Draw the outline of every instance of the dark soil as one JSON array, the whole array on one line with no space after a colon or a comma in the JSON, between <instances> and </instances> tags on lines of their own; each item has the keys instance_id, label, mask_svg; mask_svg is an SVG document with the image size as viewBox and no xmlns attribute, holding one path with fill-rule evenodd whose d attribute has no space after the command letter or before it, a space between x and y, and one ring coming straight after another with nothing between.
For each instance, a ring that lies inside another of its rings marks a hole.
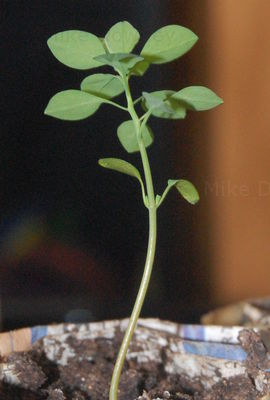
<instances>
[{"instance_id":1,"label":"dark soil","mask_svg":"<svg viewBox=\"0 0 270 400\"><path fill-rule=\"evenodd\" d=\"M8 364L8 368L12 370L13 382L2 377L2 383L0 387L0 399L9 400L108 400L109 385L116 353L121 341L122 334L118 333L114 339L105 339L101 338L95 339L79 340L74 336L68 336L69 345L77 355L70 360L66 366L58 365L48 360L44 353L42 340L29 352L12 354L1 361ZM219 381L211 390L204 391L198 381L191 382L187 377L175 375L167 376L161 363L157 362L144 363L140 368L133 360L126 361L121 378L119 390L119 400L237 400L251 400L259 398L251 378L247 376L239 376L232 379ZM249 357L253 364L257 364L259 360L265 367L265 350L263 344L255 337L255 351L249 351ZM248 351L252 338L247 335L243 334L241 340Z\"/></svg>"}]
</instances>

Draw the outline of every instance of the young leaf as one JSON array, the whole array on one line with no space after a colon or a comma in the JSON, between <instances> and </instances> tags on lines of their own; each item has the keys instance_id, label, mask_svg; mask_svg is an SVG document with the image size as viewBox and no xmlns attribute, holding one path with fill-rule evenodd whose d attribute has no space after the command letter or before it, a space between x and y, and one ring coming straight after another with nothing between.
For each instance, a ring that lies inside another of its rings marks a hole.
<instances>
[{"instance_id":1,"label":"young leaf","mask_svg":"<svg viewBox=\"0 0 270 400\"><path fill-rule=\"evenodd\" d=\"M129 120L124 122L118 127L117 132L118 137L120 142L125 149L128 153L138 152L139 150L134 124L133 120ZM153 141L153 133L151 129L151 128L146 125L145 125L142 130L142 137L145 147L147 147L151 145Z\"/></svg>"},{"instance_id":2,"label":"young leaf","mask_svg":"<svg viewBox=\"0 0 270 400\"><path fill-rule=\"evenodd\" d=\"M191 86L183 89L172 95L173 99L179 100L185 104L187 108L195 111L199 111L208 110L213 108L223 103L223 100L216 95L213 91L205 87L201 86Z\"/></svg>"},{"instance_id":3,"label":"young leaf","mask_svg":"<svg viewBox=\"0 0 270 400\"><path fill-rule=\"evenodd\" d=\"M107 54L95 57L96 60L101 62L104 64L112 66L112 67L117 70L121 70L124 74L130 73L128 72L138 63L143 60L143 57L138 56L134 54L122 53L117 53L113 54Z\"/></svg>"},{"instance_id":4,"label":"young leaf","mask_svg":"<svg viewBox=\"0 0 270 400\"><path fill-rule=\"evenodd\" d=\"M104 39L107 48L110 53L127 53L131 52L139 40L140 36L138 31L127 21L123 21L117 23L113 26L109 30Z\"/></svg>"},{"instance_id":5,"label":"young leaf","mask_svg":"<svg viewBox=\"0 0 270 400\"><path fill-rule=\"evenodd\" d=\"M152 34L142 49L141 54L145 59L151 63L158 64L164 63L175 60L184 54L191 49L198 39L198 37L190 30L184 27L177 25L168 25L158 30Z\"/></svg>"},{"instance_id":6,"label":"young leaf","mask_svg":"<svg viewBox=\"0 0 270 400\"><path fill-rule=\"evenodd\" d=\"M145 92L142 92L143 97L145 100L145 102L147 109L152 110L158 109L158 111L168 113L173 113L168 105L164 102L164 98L161 97L163 96L157 96L157 95Z\"/></svg>"},{"instance_id":7,"label":"young leaf","mask_svg":"<svg viewBox=\"0 0 270 400\"><path fill-rule=\"evenodd\" d=\"M87 77L82 81L81 86L81 90L104 98L108 99L112 98L121 94L124 90L123 84L117 76L110 74L105 74L99 73L101 74L94 74Z\"/></svg>"},{"instance_id":8,"label":"young leaf","mask_svg":"<svg viewBox=\"0 0 270 400\"><path fill-rule=\"evenodd\" d=\"M60 62L72 68L83 70L101 66L103 63L93 59L99 55L105 53L105 50L100 39L96 36L88 32L76 30L71 30L67 31L61 32L50 37L47 43L52 53Z\"/></svg>"},{"instance_id":9,"label":"young leaf","mask_svg":"<svg viewBox=\"0 0 270 400\"><path fill-rule=\"evenodd\" d=\"M115 158L103 158L105 159L101 159L98 161L99 165L105 168L117 171L121 173L123 173L136 178L137 179L141 182L142 182L142 180L139 171L131 164L123 160Z\"/></svg>"},{"instance_id":10,"label":"young leaf","mask_svg":"<svg viewBox=\"0 0 270 400\"><path fill-rule=\"evenodd\" d=\"M138 170L131 164L123 160L115 158L105 158L98 161L99 165L105 168L117 171L121 173L123 173L136 178L140 183L142 194L143 200L146 207L149 205L147 196L146 195L144 185L140 174Z\"/></svg>"},{"instance_id":11,"label":"young leaf","mask_svg":"<svg viewBox=\"0 0 270 400\"><path fill-rule=\"evenodd\" d=\"M160 202L162 197L158 194L157 193L155 200L157 206L158 206Z\"/></svg>"},{"instance_id":12,"label":"young leaf","mask_svg":"<svg viewBox=\"0 0 270 400\"><path fill-rule=\"evenodd\" d=\"M63 120L68 120L72 121L84 119L95 113L103 101L102 99L82 91L78 90L65 90L54 95L50 100L44 112L47 115Z\"/></svg>"},{"instance_id":13,"label":"young leaf","mask_svg":"<svg viewBox=\"0 0 270 400\"><path fill-rule=\"evenodd\" d=\"M191 204L196 204L199 200L199 195L194 185L190 182L186 180L181 179L179 180L169 180L168 183L168 188L175 186L178 191L182 196L185 200L186 200Z\"/></svg>"},{"instance_id":14,"label":"young leaf","mask_svg":"<svg viewBox=\"0 0 270 400\"><path fill-rule=\"evenodd\" d=\"M142 107L147 110L152 109L151 114L156 117L170 119L181 119L185 118L186 114L186 110L184 106L180 102L176 100L171 97L175 92L170 90L164 90L153 92L144 96L142 103ZM157 106L159 101L161 106ZM157 107L152 107L155 103Z\"/></svg>"},{"instance_id":15,"label":"young leaf","mask_svg":"<svg viewBox=\"0 0 270 400\"><path fill-rule=\"evenodd\" d=\"M146 71L147 71L150 65L148 61L143 60L143 61L138 62L130 71L133 75L142 76L143 76Z\"/></svg>"}]
</instances>

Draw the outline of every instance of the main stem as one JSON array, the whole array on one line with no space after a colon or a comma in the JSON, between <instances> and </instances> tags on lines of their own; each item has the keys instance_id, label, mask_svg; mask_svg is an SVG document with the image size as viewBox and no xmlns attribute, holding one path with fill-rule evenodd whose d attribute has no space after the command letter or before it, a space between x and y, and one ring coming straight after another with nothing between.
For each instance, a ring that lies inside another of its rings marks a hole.
<instances>
[{"instance_id":1,"label":"main stem","mask_svg":"<svg viewBox=\"0 0 270 400\"><path fill-rule=\"evenodd\" d=\"M151 275L155 254L157 230L157 209L155 199L152 177L147 153L142 139L141 130L141 122L135 110L129 87L128 80L124 75L122 78L125 89L128 107L128 110L134 123L139 147L143 166L145 179L148 202L149 220L149 233L147 253L143 276L129 322L118 354L113 373L111 382L109 400L117 400L119 381L122 369L131 340L139 317L148 287Z\"/></svg>"}]
</instances>

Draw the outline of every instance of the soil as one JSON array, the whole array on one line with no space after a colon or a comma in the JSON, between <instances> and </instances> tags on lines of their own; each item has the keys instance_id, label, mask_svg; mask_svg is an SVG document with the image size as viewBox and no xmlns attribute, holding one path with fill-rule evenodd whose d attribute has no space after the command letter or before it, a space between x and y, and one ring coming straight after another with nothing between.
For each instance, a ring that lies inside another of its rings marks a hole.
<instances>
[{"instance_id":1,"label":"soil","mask_svg":"<svg viewBox=\"0 0 270 400\"><path fill-rule=\"evenodd\" d=\"M74 335L70 335L66 338L65 345L72 350L74 357L70 358L66 364L62 362L66 348L62 346L60 352L53 349L54 356L60 363L50 361L44 347L44 340L39 341L29 352L13 353L1 361L8 371L6 377L1 376L0 399L7 400L108 400L109 385L112 373L113 365L122 337L122 332L118 331L114 337L85 339L80 340ZM119 388L119 400L251 400L259 399L254 383L254 377L257 373L256 367L258 363L264 367L269 367L267 352L263 343L255 333L253 338L248 331L243 330L240 338L243 348L247 351L250 371L250 375L240 375L233 378L221 380L210 389L204 390L198 380L191 381L187 377L173 374L167 375L164 368L166 354L161 350L155 361L150 361L138 364L132 357L125 362ZM139 345L133 341L130 351L135 351Z\"/></svg>"}]
</instances>

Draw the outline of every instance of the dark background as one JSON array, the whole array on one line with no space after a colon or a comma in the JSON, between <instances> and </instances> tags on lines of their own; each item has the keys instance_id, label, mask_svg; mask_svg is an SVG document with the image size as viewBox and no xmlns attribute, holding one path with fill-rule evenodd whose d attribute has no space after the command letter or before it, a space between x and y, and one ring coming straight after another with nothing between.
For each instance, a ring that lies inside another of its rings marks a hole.
<instances>
[{"instance_id":1,"label":"dark background","mask_svg":"<svg viewBox=\"0 0 270 400\"><path fill-rule=\"evenodd\" d=\"M141 202L140 189L136 181L125 176L101 169L97 164L98 158L112 156L126 159L141 168L139 156L125 154L116 137L117 126L127 117L122 112L104 105L91 119L69 123L43 116L43 112L52 95L64 89L77 88L88 72L69 69L58 62L49 51L45 41L54 33L71 29L85 30L102 37L114 23L127 19L141 34L138 52L153 31L164 25L179 24L192 29L201 39L190 53L172 64L151 67L142 79L133 77L132 89L136 96L143 90L176 89L193 84L207 85L205 41L205 6L195 1L138 0L134 2L101 0L37 1L2 1L1 6L1 113L0 181L1 217L1 288L3 328L7 329L25 325L39 324L72 319L69 312L76 309L88 310L75 313L75 319L96 319L124 317L130 313L143 268L148 234L147 213ZM210 307L208 286L206 220L199 222L207 206L203 201L201 206L192 207L172 191L164 205L159 211L157 257L148 296L143 309L143 315L188 322L198 321L199 315ZM156 192L161 194L168 179L177 177L190 179L200 189L206 161L202 161L208 138L197 135L200 126L207 126L203 116L191 114L183 121L174 122L152 118L150 124L155 134L155 143L149 150Z\"/></svg>"}]
</instances>

